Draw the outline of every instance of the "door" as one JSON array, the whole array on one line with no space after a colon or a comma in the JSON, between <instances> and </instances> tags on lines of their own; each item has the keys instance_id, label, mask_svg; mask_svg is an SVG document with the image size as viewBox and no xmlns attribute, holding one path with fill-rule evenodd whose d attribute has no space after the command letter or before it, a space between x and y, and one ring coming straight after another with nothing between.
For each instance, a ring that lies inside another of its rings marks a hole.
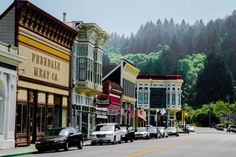
<instances>
[{"instance_id":1,"label":"door","mask_svg":"<svg viewBox=\"0 0 236 157\"><path fill-rule=\"evenodd\" d=\"M54 98L54 105L55 103L54 110L54 127L61 127L62 125L62 96L60 95L55 95Z\"/></svg>"}]
</instances>

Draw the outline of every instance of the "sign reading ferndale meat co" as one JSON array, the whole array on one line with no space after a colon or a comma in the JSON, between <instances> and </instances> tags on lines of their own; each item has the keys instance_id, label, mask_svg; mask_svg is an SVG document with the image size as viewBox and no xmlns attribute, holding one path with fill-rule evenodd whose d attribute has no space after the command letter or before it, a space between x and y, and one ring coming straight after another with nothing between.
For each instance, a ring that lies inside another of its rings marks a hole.
<instances>
[{"instance_id":1,"label":"sign reading ferndale meat co","mask_svg":"<svg viewBox=\"0 0 236 157\"><path fill-rule=\"evenodd\" d=\"M26 57L27 61L21 64L20 65L19 70L20 72L22 68L24 70L23 71L21 75L31 78L56 84L64 86L68 86L69 82L69 62L58 58L51 55L47 55L46 53L43 53L38 50L35 49L33 50L23 45L19 45L19 49L21 49L20 53L22 53L19 55Z\"/></svg>"},{"instance_id":2,"label":"sign reading ferndale meat co","mask_svg":"<svg viewBox=\"0 0 236 157\"><path fill-rule=\"evenodd\" d=\"M35 65L34 70L34 76L42 78L49 80L51 79L52 80L58 82L59 80L58 81L58 76L57 71L60 71L60 63L54 59L52 60L47 57L45 57L38 55L34 53L32 53L32 62L37 64L41 66L40 67L36 67ZM52 68L50 69L54 71L47 70L44 67Z\"/></svg>"}]
</instances>

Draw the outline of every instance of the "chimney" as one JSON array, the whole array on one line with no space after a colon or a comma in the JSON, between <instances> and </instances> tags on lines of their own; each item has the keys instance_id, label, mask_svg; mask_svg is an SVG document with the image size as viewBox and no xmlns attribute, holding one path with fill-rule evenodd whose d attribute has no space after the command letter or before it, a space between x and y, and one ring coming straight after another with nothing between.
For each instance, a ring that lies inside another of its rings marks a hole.
<instances>
[{"instance_id":1,"label":"chimney","mask_svg":"<svg viewBox=\"0 0 236 157\"><path fill-rule=\"evenodd\" d=\"M65 24L66 20L66 12L63 12L63 21Z\"/></svg>"}]
</instances>

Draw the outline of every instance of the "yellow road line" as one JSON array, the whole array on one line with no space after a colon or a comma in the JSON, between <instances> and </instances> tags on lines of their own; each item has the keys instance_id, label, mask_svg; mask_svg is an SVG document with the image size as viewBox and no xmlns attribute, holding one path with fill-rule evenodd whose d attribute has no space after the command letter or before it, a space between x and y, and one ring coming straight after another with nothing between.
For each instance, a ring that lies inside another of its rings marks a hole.
<instances>
[{"instance_id":1,"label":"yellow road line","mask_svg":"<svg viewBox=\"0 0 236 157\"><path fill-rule=\"evenodd\" d=\"M158 151L164 150L175 147L187 144L193 143L201 139L202 138L195 138L197 139L193 139L180 142L171 144L164 145L162 146L149 149L142 151L132 154L131 154L126 157L136 157L141 156L143 155L152 153Z\"/></svg>"}]
</instances>

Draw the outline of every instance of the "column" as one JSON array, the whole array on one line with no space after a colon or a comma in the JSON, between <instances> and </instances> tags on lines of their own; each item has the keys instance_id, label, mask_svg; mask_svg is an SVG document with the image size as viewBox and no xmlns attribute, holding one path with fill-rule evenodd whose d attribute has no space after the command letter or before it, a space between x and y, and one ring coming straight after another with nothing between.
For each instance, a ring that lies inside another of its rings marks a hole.
<instances>
[{"instance_id":1,"label":"column","mask_svg":"<svg viewBox=\"0 0 236 157\"><path fill-rule=\"evenodd\" d=\"M170 85L170 92L169 90L170 98L169 96L170 102L169 100L170 104L169 104L171 108L172 104L172 91L173 93L172 89L172 85Z\"/></svg>"},{"instance_id":2,"label":"column","mask_svg":"<svg viewBox=\"0 0 236 157\"><path fill-rule=\"evenodd\" d=\"M150 125L150 110L148 110L148 125Z\"/></svg>"},{"instance_id":3,"label":"column","mask_svg":"<svg viewBox=\"0 0 236 157\"><path fill-rule=\"evenodd\" d=\"M89 134L91 129L91 123L90 119L91 115L91 110L89 114L88 112L88 125L87 134L87 138L89 138Z\"/></svg>"},{"instance_id":4,"label":"column","mask_svg":"<svg viewBox=\"0 0 236 157\"><path fill-rule=\"evenodd\" d=\"M15 119L16 103L16 76L12 75L10 75L9 80L10 84L9 85L9 93L8 97L10 98L9 100L8 107L9 105L7 113L9 113L8 116L8 120L9 120L7 124L7 130L6 128L7 137L5 137L9 140L14 140L15 132Z\"/></svg>"}]
</instances>

